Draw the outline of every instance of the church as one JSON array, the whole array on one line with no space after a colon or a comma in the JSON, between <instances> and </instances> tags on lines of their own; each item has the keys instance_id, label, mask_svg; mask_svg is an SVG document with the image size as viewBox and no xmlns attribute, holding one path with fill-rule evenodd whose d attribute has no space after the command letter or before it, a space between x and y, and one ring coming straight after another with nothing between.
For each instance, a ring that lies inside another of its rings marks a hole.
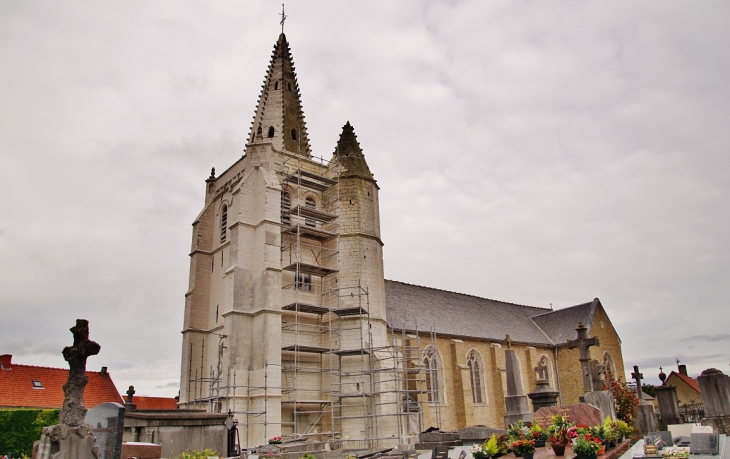
<instances>
[{"instance_id":1,"label":"church","mask_svg":"<svg viewBox=\"0 0 730 459\"><path fill-rule=\"evenodd\" d=\"M504 429L506 381L505 350L514 349L519 363L517 373L526 394L534 389L540 374L559 395L559 404L575 404L583 393L585 376L577 350L568 347L580 323L599 344L589 348L590 358L616 377L624 378L621 341L599 299L557 310L510 303L384 279L378 186L351 124L346 122L329 158L311 151L297 77L289 45L283 32L274 46L243 156L219 174L213 169L205 182L205 202L193 224L189 285L185 298L179 407L232 414L237 419L242 447L263 444L275 437L335 440L342 448L362 448L393 444L433 426L449 431L480 424Z\"/></svg>"}]
</instances>

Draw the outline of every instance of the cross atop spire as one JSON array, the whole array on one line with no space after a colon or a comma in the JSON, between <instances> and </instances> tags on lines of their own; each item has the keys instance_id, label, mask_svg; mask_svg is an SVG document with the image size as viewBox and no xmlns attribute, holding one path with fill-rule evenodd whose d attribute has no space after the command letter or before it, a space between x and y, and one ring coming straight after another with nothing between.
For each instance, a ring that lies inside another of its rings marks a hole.
<instances>
[{"instance_id":1,"label":"cross atop spire","mask_svg":"<svg viewBox=\"0 0 730 459\"><path fill-rule=\"evenodd\" d=\"M285 16L284 3L282 3L282 7L281 18L280 24L282 29L281 32L283 35L284 31L284 27L285 21L287 18L286 14Z\"/></svg>"}]
</instances>

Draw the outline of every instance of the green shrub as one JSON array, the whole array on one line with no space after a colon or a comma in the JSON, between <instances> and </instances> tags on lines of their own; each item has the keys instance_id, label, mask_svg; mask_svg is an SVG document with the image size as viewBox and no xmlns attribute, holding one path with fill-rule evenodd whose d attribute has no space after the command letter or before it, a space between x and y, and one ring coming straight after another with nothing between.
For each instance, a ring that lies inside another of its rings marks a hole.
<instances>
[{"instance_id":1,"label":"green shrub","mask_svg":"<svg viewBox=\"0 0 730 459\"><path fill-rule=\"evenodd\" d=\"M53 409L45 410L39 409L0 409L0 454L6 454L11 453L15 456L19 456L23 454L30 456L32 448L33 442L39 440L42 432L42 427L53 425L58 423L59 409Z\"/></svg>"}]
</instances>

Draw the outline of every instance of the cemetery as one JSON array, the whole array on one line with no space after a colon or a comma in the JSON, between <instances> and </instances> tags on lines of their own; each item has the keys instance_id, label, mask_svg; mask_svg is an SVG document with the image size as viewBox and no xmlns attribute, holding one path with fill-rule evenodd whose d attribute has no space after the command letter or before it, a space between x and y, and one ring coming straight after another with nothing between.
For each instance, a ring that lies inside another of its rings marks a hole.
<instances>
[{"instance_id":1,"label":"cemetery","mask_svg":"<svg viewBox=\"0 0 730 459\"><path fill-rule=\"evenodd\" d=\"M530 459L549 459L567 457L579 459L632 459L725 457L727 436L730 425L730 383L727 375L716 369L705 370L698 378L706 414L701 424L679 422L676 388L671 385L659 386L657 390L659 413L654 413L653 406L642 400L641 390L643 373L634 365L635 392L619 382L608 384L606 377L600 379L601 367L586 359L588 349L597 344L579 325L577 339L567 343L579 349L584 373L584 395L580 403L560 406L556 391L549 386L544 365L534 368L539 376L534 390L527 394L516 376L514 350L508 345L506 351L507 389L504 402L506 408L504 426L470 426L453 432L432 427L413 437L414 441L363 450L343 449L341 443L275 436L262 445L243 448L238 434L237 421L231 414L208 413L198 410L137 411L134 388L130 386L125 403L107 402L88 410L84 404L87 358L100 352L102 346L89 339L89 323L80 318L72 328L73 344L64 348L62 353L70 368L64 390L63 406L57 416L46 417L38 439L32 444L32 451L0 451L0 457L31 457L35 459L98 459L231 457L250 458L316 459L367 458L495 459L502 456Z\"/></svg>"}]
</instances>

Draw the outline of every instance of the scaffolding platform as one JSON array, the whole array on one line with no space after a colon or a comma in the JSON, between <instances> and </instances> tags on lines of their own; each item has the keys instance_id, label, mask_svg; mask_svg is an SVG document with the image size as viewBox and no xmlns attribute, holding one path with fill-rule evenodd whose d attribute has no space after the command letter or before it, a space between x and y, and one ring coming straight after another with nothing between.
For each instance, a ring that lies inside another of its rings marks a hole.
<instances>
[{"instance_id":1,"label":"scaffolding platform","mask_svg":"<svg viewBox=\"0 0 730 459\"><path fill-rule=\"evenodd\" d=\"M315 220L323 223L327 223L333 221L339 217L335 214L329 213L315 208L311 208L303 205L298 205L290 210L289 214L292 216L304 217L305 218Z\"/></svg>"},{"instance_id":2,"label":"scaffolding platform","mask_svg":"<svg viewBox=\"0 0 730 459\"><path fill-rule=\"evenodd\" d=\"M324 277L334 274L339 270L306 263L298 262L300 263L293 263L281 269L292 272L299 273L308 274L317 276Z\"/></svg>"},{"instance_id":3,"label":"scaffolding platform","mask_svg":"<svg viewBox=\"0 0 730 459\"><path fill-rule=\"evenodd\" d=\"M310 226L298 224L290 227L283 227L282 234L290 234L296 236L297 234L303 237L309 238L321 241L326 241L337 237L337 234L332 232L323 230Z\"/></svg>"},{"instance_id":4,"label":"scaffolding platform","mask_svg":"<svg viewBox=\"0 0 730 459\"><path fill-rule=\"evenodd\" d=\"M319 347L314 346L296 345L289 345L291 346L282 347L282 351L304 352L311 353L317 353L322 354L331 352L329 348Z\"/></svg>"},{"instance_id":5,"label":"scaffolding platform","mask_svg":"<svg viewBox=\"0 0 730 459\"><path fill-rule=\"evenodd\" d=\"M327 307L298 302L296 302L283 306L282 309L283 310L321 315L325 314L331 311L331 309Z\"/></svg>"}]
</instances>

